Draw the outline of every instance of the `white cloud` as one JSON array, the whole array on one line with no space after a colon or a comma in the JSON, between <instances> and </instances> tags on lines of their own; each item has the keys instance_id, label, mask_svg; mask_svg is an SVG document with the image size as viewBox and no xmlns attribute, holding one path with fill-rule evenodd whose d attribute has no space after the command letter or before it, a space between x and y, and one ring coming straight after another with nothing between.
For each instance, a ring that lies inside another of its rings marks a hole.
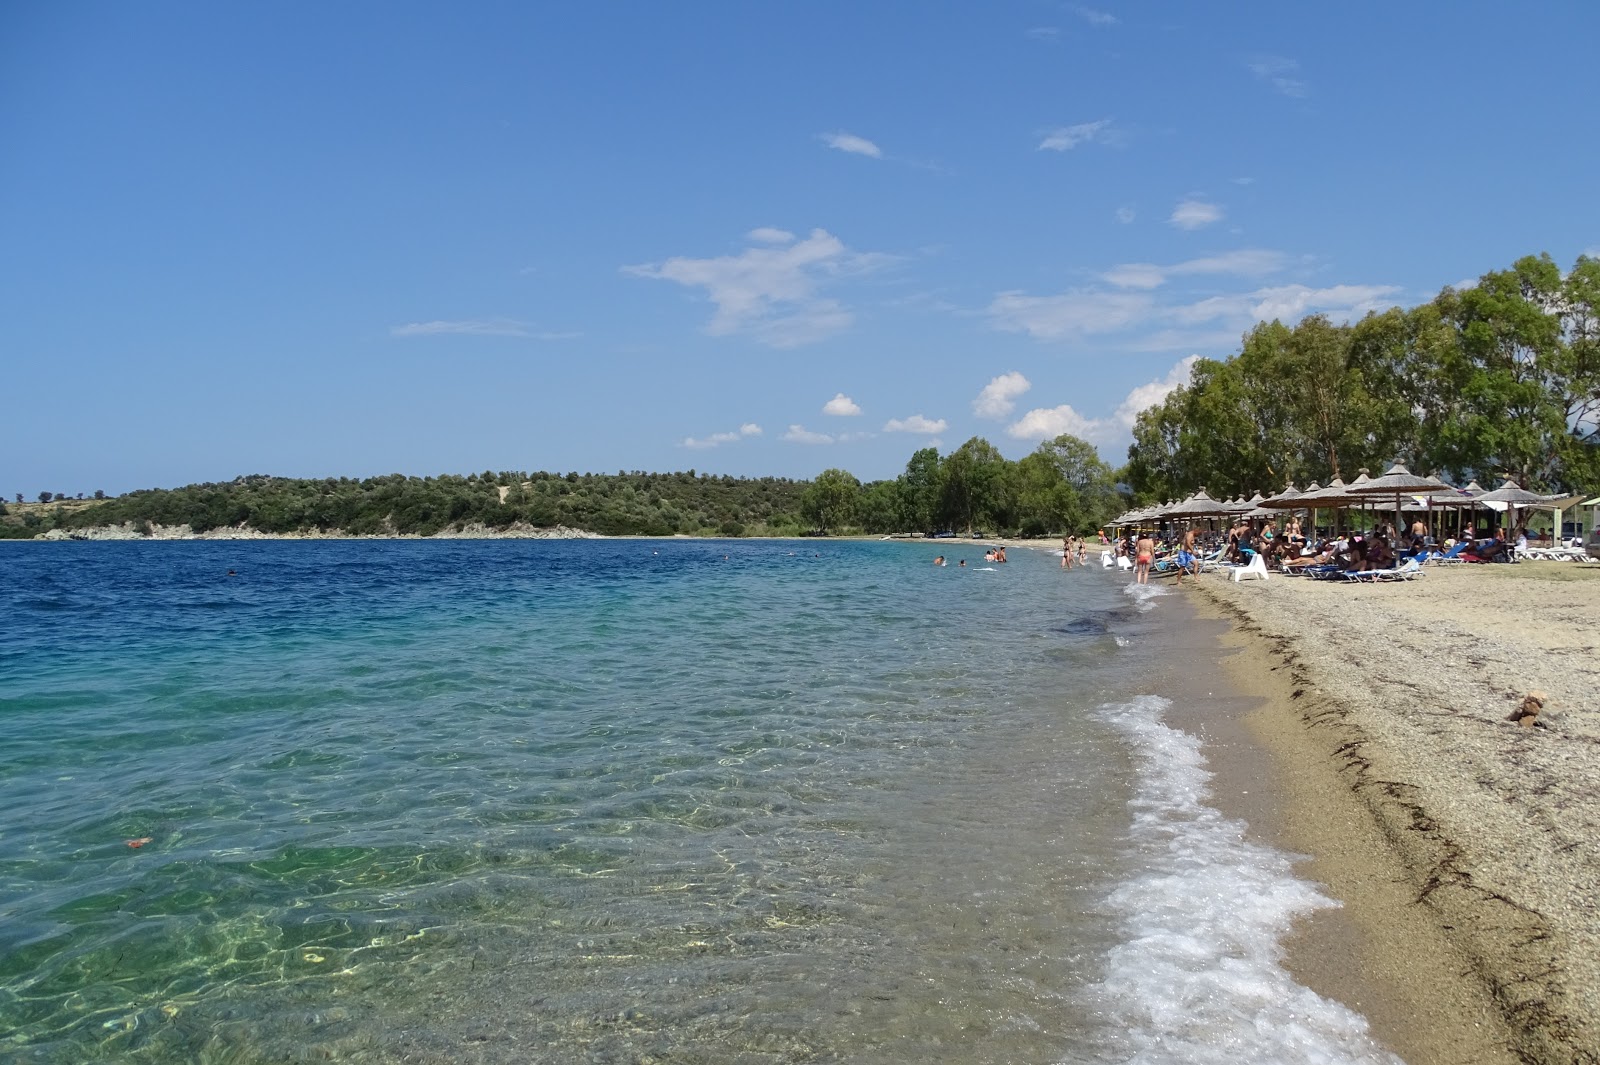
<instances>
[{"instance_id":1,"label":"white cloud","mask_svg":"<svg viewBox=\"0 0 1600 1065\"><path fill-rule=\"evenodd\" d=\"M1148 289L1158 287L1174 276L1213 275L1262 276L1280 271L1287 265L1287 258L1283 253L1266 249L1241 249L1233 251L1189 260L1167 267L1146 263L1119 264L1103 275L1104 280L1118 287Z\"/></svg>"},{"instance_id":2,"label":"white cloud","mask_svg":"<svg viewBox=\"0 0 1600 1065\"><path fill-rule=\"evenodd\" d=\"M1126 206L1120 206L1115 212L1115 219L1121 224L1130 224L1136 219L1136 213L1133 207Z\"/></svg>"},{"instance_id":3,"label":"white cloud","mask_svg":"<svg viewBox=\"0 0 1600 1065\"><path fill-rule=\"evenodd\" d=\"M928 435L942 433L949 427L945 419L929 419L920 414L915 414L905 419L890 419L883 427L884 432L903 432Z\"/></svg>"},{"instance_id":4,"label":"white cloud","mask_svg":"<svg viewBox=\"0 0 1600 1065\"><path fill-rule=\"evenodd\" d=\"M1131 390L1112 415L1104 418L1086 416L1069 404L1031 410L1006 429L1007 434L1013 438L1027 440L1046 440L1065 433L1099 445L1125 440L1140 412L1163 401L1173 390L1189 382L1193 366L1199 357L1192 355L1179 361L1163 379L1146 383Z\"/></svg>"},{"instance_id":5,"label":"white cloud","mask_svg":"<svg viewBox=\"0 0 1600 1065\"><path fill-rule=\"evenodd\" d=\"M1112 421L1125 430L1131 430L1139 413L1164 401L1171 392L1180 387L1186 386L1190 381L1194 364L1198 361L1199 355L1190 355L1178 362L1164 379L1143 384L1130 391L1113 416Z\"/></svg>"},{"instance_id":6,"label":"white cloud","mask_svg":"<svg viewBox=\"0 0 1600 1065\"><path fill-rule=\"evenodd\" d=\"M1031 39L1054 43L1059 39L1060 31L1057 27L1050 26L1029 28L1024 34Z\"/></svg>"},{"instance_id":7,"label":"white cloud","mask_svg":"<svg viewBox=\"0 0 1600 1065\"><path fill-rule=\"evenodd\" d=\"M1170 224L1185 230L1194 230L1215 223L1225 216L1221 207L1205 201L1192 198L1182 201L1175 207L1169 219Z\"/></svg>"},{"instance_id":8,"label":"white cloud","mask_svg":"<svg viewBox=\"0 0 1600 1065\"><path fill-rule=\"evenodd\" d=\"M1020 419L1007 428L1007 434L1017 439L1045 440L1064 434L1070 434L1089 441L1100 434L1101 424L1098 420L1085 417L1067 403L1053 408L1042 408L1029 411Z\"/></svg>"},{"instance_id":9,"label":"white cloud","mask_svg":"<svg viewBox=\"0 0 1600 1065\"><path fill-rule=\"evenodd\" d=\"M433 335L455 335L517 337L546 340L569 339L582 335L577 333L543 333L533 331L528 324L510 319L496 318L470 320L418 322L392 327L389 332L396 337L407 337Z\"/></svg>"},{"instance_id":10,"label":"white cloud","mask_svg":"<svg viewBox=\"0 0 1600 1065\"><path fill-rule=\"evenodd\" d=\"M747 234L748 239L755 242L774 244L786 244L792 242L795 238L794 234L788 231L772 227L758 227Z\"/></svg>"},{"instance_id":11,"label":"white cloud","mask_svg":"<svg viewBox=\"0 0 1600 1065\"><path fill-rule=\"evenodd\" d=\"M1081 5L1074 5L1069 9L1090 25L1101 27L1107 27L1118 24L1118 19L1111 14Z\"/></svg>"},{"instance_id":12,"label":"white cloud","mask_svg":"<svg viewBox=\"0 0 1600 1065\"><path fill-rule=\"evenodd\" d=\"M758 436L762 434L762 428L754 423L745 423L735 432L717 432L703 438L685 437L680 446L692 449L710 449L726 443L732 443L751 436Z\"/></svg>"},{"instance_id":13,"label":"white cloud","mask_svg":"<svg viewBox=\"0 0 1600 1065\"><path fill-rule=\"evenodd\" d=\"M860 406L847 396L841 392L826 403L822 409L823 414L835 416L856 416L862 413Z\"/></svg>"},{"instance_id":14,"label":"white cloud","mask_svg":"<svg viewBox=\"0 0 1600 1065\"><path fill-rule=\"evenodd\" d=\"M1253 184L1256 179L1250 176L1242 176L1230 179L1231 183L1242 186L1247 186Z\"/></svg>"},{"instance_id":15,"label":"white cloud","mask_svg":"<svg viewBox=\"0 0 1600 1065\"><path fill-rule=\"evenodd\" d=\"M1026 333L1038 339L1054 339L1066 336L1113 332L1135 323L1152 310L1154 302L1148 295L1136 293L1075 292L1039 297L1012 291L998 294L986 310L996 327L1005 331Z\"/></svg>"},{"instance_id":16,"label":"white cloud","mask_svg":"<svg viewBox=\"0 0 1600 1065\"><path fill-rule=\"evenodd\" d=\"M728 432L719 432L704 438L687 437L681 442L681 446L693 449L707 449L716 447L723 443L736 442L739 438L738 433Z\"/></svg>"},{"instance_id":17,"label":"white cloud","mask_svg":"<svg viewBox=\"0 0 1600 1065\"><path fill-rule=\"evenodd\" d=\"M1160 286L1166 281L1166 272L1162 267L1147 263L1129 263L1117 265L1103 275L1104 280L1118 287L1125 288L1152 289Z\"/></svg>"},{"instance_id":18,"label":"white cloud","mask_svg":"<svg viewBox=\"0 0 1600 1065\"><path fill-rule=\"evenodd\" d=\"M1298 62L1289 58L1278 56L1264 56L1251 61L1248 65L1249 69L1261 80L1272 86L1274 90L1283 95L1295 98L1303 98L1309 93L1309 87L1306 82L1295 76L1300 68Z\"/></svg>"},{"instance_id":19,"label":"white cloud","mask_svg":"<svg viewBox=\"0 0 1600 1065\"><path fill-rule=\"evenodd\" d=\"M1333 318L1355 318L1393 303L1391 297L1400 292L1398 286L1360 285L1340 285L1318 289L1296 284L1258 290L1250 296L1257 301L1249 313L1258 320L1296 320L1313 310L1327 311Z\"/></svg>"},{"instance_id":20,"label":"white cloud","mask_svg":"<svg viewBox=\"0 0 1600 1065\"><path fill-rule=\"evenodd\" d=\"M1467 278L1457 282L1453 288L1459 291L1476 288L1481 280L1478 278Z\"/></svg>"},{"instance_id":21,"label":"white cloud","mask_svg":"<svg viewBox=\"0 0 1600 1065\"><path fill-rule=\"evenodd\" d=\"M1225 253L1188 260L1171 267L1168 272L1173 275L1221 275L1262 276L1280 271L1287 265L1287 258L1283 253L1267 249L1239 249Z\"/></svg>"},{"instance_id":22,"label":"white cloud","mask_svg":"<svg viewBox=\"0 0 1600 1065\"><path fill-rule=\"evenodd\" d=\"M1043 139L1038 146L1038 150L1068 151L1081 144L1096 142L1110 142L1116 137L1111 118L1100 120L1063 127L1058 127L1046 132Z\"/></svg>"},{"instance_id":23,"label":"white cloud","mask_svg":"<svg viewBox=\"0 0 1600 1065\"><path fill-rule=\"evenodd\" d=\"M705 331L718 337L744 332L773 347L790 348L822 340L851 326L854 316L836 300L819 296L818 289L826 283L867 273L894 260L888 255L853 252L826 230L814 229L805 239L770 246L750 247L739 254L709 258L673 257L661 263L622 267L625 275L665 280L704 290L717 309ZM772 245L781 230L763 229L752 232L751 237Z\"/></svg>"},{"instance_id":24,"label":"white cloud","mask_svg":"<svg viewBox=\"0 0 1600 1065\"><path fill-rule=\"evenodd\" d=\"M799 424L791 424L781 439L798 443L815 445L822 444L831 444L835 442L835 438L827 434L809 431Z\"/></svg>"},{"instance_id":25,"label":"white cloud","mask_svg":"<svg viewBox=\"0 0 1600 1065\"><path fill-rule=\"evenodd\" d=\"M835 133L820 134L820 138L828 147L848 153L864 155L876 159L882 157L882 151L873 141L842 131Z\"/></svg>"},{"instance_id":26,"label":"white cloud","mask_svg":"<svg viewBox=\"0 0 1600 1065\"><path fill-rule=\"evenodd\" d=\"M973 411L980 417L1000 419L1009 415L1015 406L1015 399L1031 389L1031 383L1021 372L1009 372L992 379L982 390L973 402Z\"/></svg>"}]
</instances>

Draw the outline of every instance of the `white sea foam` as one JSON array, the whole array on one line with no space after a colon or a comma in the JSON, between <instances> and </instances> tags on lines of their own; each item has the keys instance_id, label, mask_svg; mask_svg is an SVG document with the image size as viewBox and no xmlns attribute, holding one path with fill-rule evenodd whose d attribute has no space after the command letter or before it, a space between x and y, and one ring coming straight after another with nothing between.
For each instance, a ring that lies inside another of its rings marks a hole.
<instances>
[{"instance_id":1,"label":"white sea foam","mask_svg":"<svg viewBox=\"0 0 1600 1065\"><path fill-rule=\"evenodd\" d=\"M1132 641L1128 638L1120 635L1114 635L1115 643L1120 647L1126 647L1130 645Z\"/></svg>"},{"instance_id":2,"label":"white sea foam","mask_svg":"<svg viewBox=\"0 0 1600 1065\"><path fill-rule=\"evenodd\" d=\"M1124 586L1124 594L1128 595L1135 600L1139 611L1146 612L1154 607L1152 599L1169 594L1168 589L1159 585L1149 584L1141 584L1131 582Z\"/></svg>"},{"instance_id":3,"label":"white sea foam","mask_svg":"<svg viewBox=\"0 0 1600 1065\"><path fill-rule=\"evenodd\" d=\"M1399 1065L1399 1060L1372 1040L1363 1016L1296 983L1285 968L1282 940L1296 917L1337 904L1294 875L1290 856L1245 839L1245 823L1227 818L1208 804L1210 775L1196 738L1162 723L1168 700L1146 695L1127 703L1102 707L1098 714L1134 742L1138 767L1132 838L1138 874L1112 892L1105 904L1123 925L1125 941L1109 953L1104 980L1089 991L1093 1007L1108 1022L1108 1060L1149 1065L1196 1063L1203 1065L1376 1063Z\"/></svg>"}]
</instances>

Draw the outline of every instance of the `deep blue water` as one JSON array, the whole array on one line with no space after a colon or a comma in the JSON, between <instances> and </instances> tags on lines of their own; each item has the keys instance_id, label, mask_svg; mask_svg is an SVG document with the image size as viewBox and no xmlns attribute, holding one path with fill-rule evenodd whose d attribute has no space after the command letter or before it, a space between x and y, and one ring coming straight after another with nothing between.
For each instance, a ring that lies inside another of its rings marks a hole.
<instances>
[{"instance_id":1,"label":"deep blue water","mask_svg":"<svg viewBox=\"0 0 1600 1065\"><path fill-rule=\"evenodd\" d=\"M1139 939L1111 893L1152 873L1171 831L1140 844L1137 814L1154 747L1097 707L1128 699L1139 664L1120 645L1155 630L1161 616L1100 568L1062 572L1050 555L1013 549L1008 565L985 567L981 546L942 547L968 567L933 568L931 544L609 540L603 541L132 542L0 545L0 1059L21 1061L968 1062L1127 1060L1127 1019L1101 997L1118 950Z\"/></svg>"}]
</instances>

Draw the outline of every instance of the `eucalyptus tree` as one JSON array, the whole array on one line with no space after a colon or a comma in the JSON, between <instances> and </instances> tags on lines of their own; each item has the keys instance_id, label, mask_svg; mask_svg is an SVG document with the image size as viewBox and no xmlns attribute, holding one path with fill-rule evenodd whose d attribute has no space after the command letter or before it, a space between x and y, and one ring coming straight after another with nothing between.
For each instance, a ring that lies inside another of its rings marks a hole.
<instances>
[{"instance_id":1,"label":"eucalyptus tree","mask_svg":"<svg viewBox=\"0 0 1600 1065\"><path fill-rule=\"evenodd\" d=\"M1040 444L1035 453L1049 462L1062 482L1071 489L1073 504L1068 523L1079 533L1100 526L1122 508L1122 500L1117 492L1115 472L1101 457L1093 445L1071 434L1062 434Z\"/></svg>"},{"instance_id":2,"label":"eucalyptus tree","mask_svg":"<svg viewBox=\"0 0 1600 1065\"><path fill-rule=\"evenodd\" d=\"M939 512L941 493L941 460L936 447L926 447L916 451L909 460L904 471L897 480L902 528L908 531L934 532Z\"/></svg>"},{"instance_id":3,"label":"eucalyptus tree","mask_svg":"<svg viewBox=\"0 0 1600 1065\"><path fill-rule=\"evenodd\" d=\"M1006 520L1014 509L1014 486L1008 475L1008 462L993 444L980 437L973 437L943 459L940 465L941 497L940 513L951 527L971 532L981 525L995 524Z\"/></svg>"},{"instance_id":4,"label":"eucalyptus tree","mask_svg":"<svg viewBox=\"0 0 1600 1065\"><path fill-rule=\"evenodd\" d=\"M824 532L841 530L853 521L861 488L860 481L846 470L831 468L822 472L801 497L801 514L818 529Z\"/></svg>"}]
</instances>

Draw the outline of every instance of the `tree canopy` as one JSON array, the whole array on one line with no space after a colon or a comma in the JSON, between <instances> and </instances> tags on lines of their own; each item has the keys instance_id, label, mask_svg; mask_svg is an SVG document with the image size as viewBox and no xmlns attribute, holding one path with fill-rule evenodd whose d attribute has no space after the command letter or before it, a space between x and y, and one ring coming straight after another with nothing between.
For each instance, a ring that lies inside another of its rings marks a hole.
<instances>
[{"instance_id":1,"label":"tree canopy","mask_svg":"<svg viewBox=\"0 0 1600 1065\"><path fill-rule=\"evenodd\" d=\"M1393 460L1461 482L1475 477L1486 484L1509 476L1531 490L1562 491L1595 486L1600 476L1600 261L1585 256L1565 275L1547 255L1520 258L1510 269L1486 274L1472 287L1445 289L1428 304L1370 314L1354 325L1337 325L1314 315L1291 327L1276 321L1259 324L1245 335L1239 353L1222 360L1198 360L1189 383L1137 417L1125 478L1141 501L1182 496L1201 486L1226 494L1275 489L1283 483L1353 477L1361 466L1377 470Z\"/></svg>"}]
</instances>

